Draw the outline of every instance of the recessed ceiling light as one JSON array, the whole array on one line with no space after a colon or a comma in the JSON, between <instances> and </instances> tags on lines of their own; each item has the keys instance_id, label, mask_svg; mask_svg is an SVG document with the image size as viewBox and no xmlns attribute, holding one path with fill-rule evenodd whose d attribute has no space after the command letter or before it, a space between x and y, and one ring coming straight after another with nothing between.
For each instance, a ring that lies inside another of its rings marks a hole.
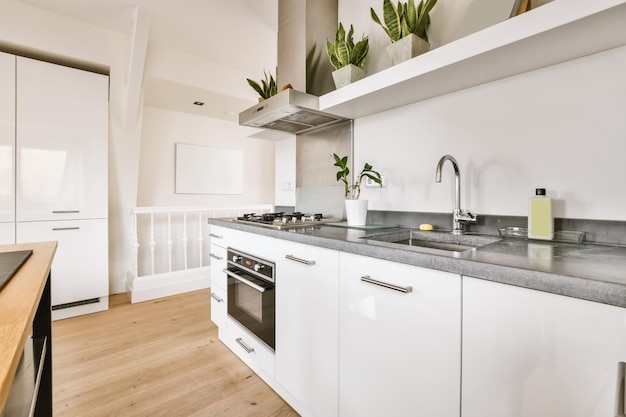
<instances>
[{"instance_id":1,"label":"recessed ceiling light","mask_svg":"<svg viewBox=\"0 0 626 417\"><path fill-rule=\"evenodd\" d=\"M192 104L199 106L203 106L204 104L204 102L196 101Z\"/></svg>"}]
</instances>

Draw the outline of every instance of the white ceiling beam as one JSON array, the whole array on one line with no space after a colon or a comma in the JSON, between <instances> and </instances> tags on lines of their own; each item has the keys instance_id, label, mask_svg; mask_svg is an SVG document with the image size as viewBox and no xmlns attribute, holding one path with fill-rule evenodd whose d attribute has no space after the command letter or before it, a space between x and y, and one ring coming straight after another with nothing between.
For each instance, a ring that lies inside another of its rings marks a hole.
<instances>
[{"instance_id":1,"label":"white ceiling beam","mask_svg":"<svg viewBox=\"0 0 626 417\"><path fill-rule=\"evenodd\" d=\"M137 6L135 10L128 71L127 74L126 108L124 124L126 129L130 130L135 128L137 123L142 103L142 89L146 56L149 39L151 20L151 10L145 7Z\"/></svg>"}]
</instances>

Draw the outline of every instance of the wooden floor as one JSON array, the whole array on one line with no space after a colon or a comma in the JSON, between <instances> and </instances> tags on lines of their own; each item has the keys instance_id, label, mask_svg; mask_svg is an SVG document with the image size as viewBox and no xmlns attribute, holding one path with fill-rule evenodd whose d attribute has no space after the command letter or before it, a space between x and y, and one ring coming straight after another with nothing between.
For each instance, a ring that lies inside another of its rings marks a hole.
<instances>
[{"instance_id":1,"label":"wooden floor","mask_svg":"<svg viewBox=\"0 0 626 417\"><path fill-rule=\"evenodd\" d=\"M53 365L54 417L121 416L179 417L192 416L224 416L285 417L298 415L254 373L218 340L216 327L210 320L210 294L208 290L190 293L131 305L125 294L111 296L109 311L53 322Z\"/></svg>"}]
</instances>

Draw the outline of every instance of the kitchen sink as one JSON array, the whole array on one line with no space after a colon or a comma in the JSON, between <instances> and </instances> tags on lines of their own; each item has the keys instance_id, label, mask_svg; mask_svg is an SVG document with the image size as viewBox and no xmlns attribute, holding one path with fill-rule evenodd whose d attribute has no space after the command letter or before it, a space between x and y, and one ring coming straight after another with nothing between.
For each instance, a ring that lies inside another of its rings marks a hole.
<instances>
[{"instance_id":1,"label":"kitchen sink","mask_svg":"<svg viewBox=\"0 0 626 417\"><path fill-rule=\"evenodd\" d=\"M454 254L458 254L501 240L497 236L470 234L455 235L448 231L423 231L411 229L398 231L368 235L364 237L369 243L380 244L390 247L404 247L408 249L420 251L428 251L432 250L449 252Z\"/></svg>"}]
</instances>

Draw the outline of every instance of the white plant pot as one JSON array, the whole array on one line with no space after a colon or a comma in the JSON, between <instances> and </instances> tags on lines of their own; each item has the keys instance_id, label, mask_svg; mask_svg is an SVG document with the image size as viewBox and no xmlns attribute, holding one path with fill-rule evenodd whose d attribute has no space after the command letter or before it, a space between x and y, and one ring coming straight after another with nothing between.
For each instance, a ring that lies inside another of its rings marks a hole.
<instances>
[{"instance_id":1,"label":"white plant pot","mask_svg":"<svg viewBox=\"0 0 626 417\"><path fill-rule=\"evenodd\" d=\"M345 203L347 222L349 226L362 226L366 224L368 204L368 200L346 200Z\"/></svg>"},{"instance_id":2,"label":"white plant pot","mask_svg":"<svg viewBox=\"0 0 626 417\"><path fill-rule=\"evenodd\" d=\"M350 64L332 72L334 83L337 89L343 87L366 77L368 73L363 69L358 67L352 64Z\"/></svg>"},{"instance_id":3,"label":"white plant pot","mask_svg":"<svg viewBox=\"0 0 626 417\"><path fill-rule=\"evenodd\" d=\"M403 62L429 51L431 45L426 41L414 34L410 34L391 44L386 49L393 65Z\"/></svg>"}]
</instances>

